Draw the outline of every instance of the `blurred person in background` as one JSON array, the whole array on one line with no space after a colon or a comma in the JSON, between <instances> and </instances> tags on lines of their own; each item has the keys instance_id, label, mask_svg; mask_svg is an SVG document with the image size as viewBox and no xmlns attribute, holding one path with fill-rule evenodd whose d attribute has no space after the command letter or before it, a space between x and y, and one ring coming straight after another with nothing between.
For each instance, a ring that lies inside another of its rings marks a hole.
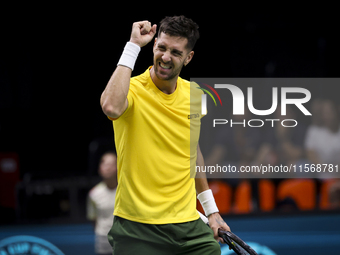
<instances>
[{"instance_id":1,"label":"blurred person in background","mask_svg":"<svg viewBox=\"0 0 340 255\"><path fill-rule=\"evenodd\" d=\"M338 109L335 103L331 100L325 100L318 106L321 110L322 124L317 127L312 129L307 133L305 141L305 145L307 152L307 157L309 161L313 164L334 164L336 165L340 163L340 122ZM326 173L319 173L318 177L322 179L334 176L334 174L325 172Z\"/></svg>"},{"instance_id":2,"label":"blurred person in background","mask_svg":"<svg viewBox=\"0 0 340 255\"><path fill-rule=\"evenodd\" d=\"M316 98L318 99L314 99L311 103L311 112L312 114L311 119L312 117L311 125L308 126L306 134L306 138L309 136L313 136L314 134L314 132L319 132L319 129L323 127L323 115L322 110L323 112L323 106L324 100L320 98Z\"/></svg>"},{"instance_id":3,"label":"blurred person in background","mask_svg":"<svg viewBox=\"0 0 340 255\"><path fill-rule=\"evenodd\" d=\"M285 127L282 125L275 125L275 134L274 143L279 156L279 163L285 165L305 163L305 159L304 140L306 132L306 127L301 121L294 127ZM297 118L296 112L294 110L290 105L286 105L286 116L283 117L286 119L292 119L296 120ZM276 112L277 118L281 117L281 122L283 118L279 112ZM281 111L281 107L279 107L279 111Z\"/></svg>"},{"instance_id":4,"label":"blurred person in background","mask_svg":"<svg viewBox=\"0 0 340 255\"><path fill-rule=\"evenodd\" d=\"M286 127L277 122L268 134L268 141L271 146L271 148L275 153L277 157L277 164L281 164L286 166L292 164L297 164L304 159L305 155L304 146L304 139L306 131L306 127L302 122L298 122L298 124L294 127ZM281 115L281 107L279 107L275 113L275 119L280 119L280 123L284 119L292 119L296 120L297 116L293 108L289 104L286 107L286 115L284 116Z\"/></svg>"},{"instance_id":5,"label":"blurred person in background","mask_svg":"<svg viewBox=\"0 0 340 255\"><path fill-rule=\"evenodd\" d=\"M304 139L306 132L306 126L302 122L297 120L297 116L293 108L289 104L286 107L286 115L284 116L281 115L281 108L279 105L274 115L274 119L281 120L274 123L274 127L269 127L265 133L266 134L265 139L259 151L259 153L255 163L257 165L264 164L289 166L291 164L304 164L306 161L305 156L304 143ZM298 121L298 124L294 127L286 127L281 124L282 119L293 119ZM274 172L273 176L274 178L276 174Z\"/></svg>"},{"instance_id":6,"label":"blurred person in background","mask_svg":"<svg viewBox=\"0 0 340 255\"><path fill-rule=\"evenodd\" d=\"M112 248L108 241L107 235L112 226L113 219L113 215L117 183L117 155L113 152L106 152L100 159L99 167L98 171L103 180L98 184L90 190L88 197L87 208L87 218L92 221L94 221L95 227L95 250L96 254L100 255L107 254L112 254Z\"/></svg>"},{"instance_id":7,"label":"blurred person in background","mask_svg":"<svg viewBox=\"0 0 340 255\"><path fill-rule=\"evenodd\" d=\"M234 124L231 126L230 124L221 126L219 131L217 132L213 148L205 161L205 165L210 166L215 166L216 164L226 166L230 165L238 167L250 165L257 158L262 139L261 135L260 128L256 128L250 127L246 124L251 117L251 114L246 106L244 115L233 115L230 112L230 116ZM232 182L230 178L228 182ZM234 177L237 176L233 173ZM244 121L245 125L242 124ZM246 174L249 176L249 173Z\"/></svg>"}]
</instances>

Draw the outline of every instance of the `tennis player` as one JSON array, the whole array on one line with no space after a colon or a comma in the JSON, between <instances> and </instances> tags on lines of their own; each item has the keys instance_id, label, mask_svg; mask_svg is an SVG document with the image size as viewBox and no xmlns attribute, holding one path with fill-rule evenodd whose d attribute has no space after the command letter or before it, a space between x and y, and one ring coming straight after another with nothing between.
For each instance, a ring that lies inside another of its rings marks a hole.
<instances>
[{"instance_id":1,"label":"tennis player","mask_svg":"<svg viewBox=\"0 0 340 255\"><path fill-rule=\"evenodd\" d=\"M179 77L182 68L190 63L194 55L193 48L199 36L198 27L192 20L183 16L165 17L160 23L157 37L154 41L153 52L153 64L141 75L131 78L131 74L136 60L141 48L151 41L156 33L157 26L147 21L135 22L132 27L130 40L126 45L116 68L101 97L101 104L103 111L113 123L118 159L118 184L116 196L113 225L108 235L109 240L113 248L113 254L145 254L149 255L170 254L220 254L219 240L217 229L230 230L220 215L213 196L205 177L190 178L191 161L201 166L205 163L198 144L199 132L193 137L190 131L190 82ZM209 220L210 229L200 220L196 207L196 193Z\"/></svg>"}]
</instances>

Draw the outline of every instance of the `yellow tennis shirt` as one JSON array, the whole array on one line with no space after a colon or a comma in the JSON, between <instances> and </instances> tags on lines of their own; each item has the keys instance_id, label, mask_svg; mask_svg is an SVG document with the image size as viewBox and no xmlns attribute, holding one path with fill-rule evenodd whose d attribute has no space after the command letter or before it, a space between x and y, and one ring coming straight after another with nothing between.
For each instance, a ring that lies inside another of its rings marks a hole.
<instances>
[{"instance_id":1,"label":"yellow tennis shirt","mask_svg":"<svg viewBox=\"0 0 340 255\"><path fill-rule=\"evenodd\" d=\"M190 114L190 82L178 77L176 90L170 95L164 93L157 88L151 79L149 67L142 75L131 78L129 91L127 96L128 106L125 112L117 119L113 120L114 133L118 158L118 184L116 196L114 215L136 222L154 224L180 223L195 220L199 218L196 208L196 194L194 178L190 178L190 168L194 169L196 161L198 143L200 128L200 100L195 101L197 114ZM200 96L203 92L195 87L195 94ZM195 117L195 125L191 125L191 116Z\"/></svg>"}]
</instances>

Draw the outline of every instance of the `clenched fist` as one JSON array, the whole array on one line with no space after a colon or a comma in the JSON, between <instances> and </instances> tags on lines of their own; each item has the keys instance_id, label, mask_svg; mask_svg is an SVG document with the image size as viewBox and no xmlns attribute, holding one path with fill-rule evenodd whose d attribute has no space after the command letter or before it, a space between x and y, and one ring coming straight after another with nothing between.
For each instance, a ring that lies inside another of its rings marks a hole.
<instances>
[{"instance_id":1,"label":"clenched fist","mask_svg":"<svg viewBox=\"0 0 340 255\"><path fill-rule=\"evenodd\" d=\"M134 43L141 47L145 46L146 44L150 42L156 33L156 31L157 25L155 25L151 26L151 23L148 21L139 21L141 22L137 22L133 23L132 31L131 33L130 42Z\"/></svg>"}]
</instances>

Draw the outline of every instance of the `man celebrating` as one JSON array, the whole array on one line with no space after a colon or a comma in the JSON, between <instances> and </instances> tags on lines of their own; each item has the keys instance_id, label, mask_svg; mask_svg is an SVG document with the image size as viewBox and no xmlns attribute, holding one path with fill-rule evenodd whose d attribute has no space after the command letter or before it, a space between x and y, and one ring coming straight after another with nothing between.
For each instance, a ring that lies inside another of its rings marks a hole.
<instances>
[{"instance_id":1,"label":"man celebrating","mask_svg":"<svg viewBox=\"0 0 340 255\"><path fill-rule=\"evenodd\" d=\"M116 196L113 226L108 236L115 254L156 254L220 254L220 248L216 240L221 241L217 233L219 228L230 230L219 214L212 193L204 176L194 179L190 174L193 162L201 166L205 163L198 144L199 130L194 135L190 123L190 82L179 77L181 69L190 63L194 54L193 48L199 36L197 23L183 16L165 17L161 22L157 37L154 42L153 51L153 65L141 75L131 78L131 74L137 57L142 47L151 41L156 33L156 26L147 21L135 22L133 25L130 40L126 45L116 68L101 97L101 105L104 112L113 122L118 158L118 184ZM210 229L200 220L196 207L196 191L209 221Z\"/></svg>"}]
</instances>

